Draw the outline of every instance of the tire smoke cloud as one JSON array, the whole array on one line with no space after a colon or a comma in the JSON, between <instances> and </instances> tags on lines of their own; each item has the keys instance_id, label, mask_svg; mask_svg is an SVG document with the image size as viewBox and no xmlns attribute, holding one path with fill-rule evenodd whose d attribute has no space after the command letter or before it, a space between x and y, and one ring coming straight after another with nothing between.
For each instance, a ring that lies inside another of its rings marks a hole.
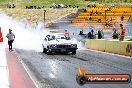
<instances>
[{"instance_id":1,"label":"tire smoke cloud","mask_svg":"<svg viewBox=\"0 0 132 88\"><path fill-rule=\"evenodd\" d=\"M15 35L16 37L13 43L13 48L15 48L27 50L34 50L40 52L42 49L42 42L44 38L47 34L49 34L48 30L46 28L45 30L42 23L37 23L39 24L35 27L34 28L27 25L27 23L22 22L14 20L13 18L6 15L2 13L0 15L0 26L2 30L4 41L4 42L6 46L7 47L8 47L8 43L7 43L8 41L6 37L7 32L8 34L9 29L12 29L12 31Z\"/></svg>"},{"instance_id":2,"label":"tire smoke cloud","mask_svg":"<svg viewBox=\"0 0 132 88\"><path fill-rule=\"evenodd\" d=\"M21 21L17 21L3 13L0 13L0 26L2 30L4 41L6 48L8 48L8 41L6 37L6 36L9 31L9 29L12 29L12 31L15 35L16 37L13 43L13 48L15 48L27 50L34 50L38 52L42 52L42 43L44 39L44 38L47 34L51 34L50 33L47 28L46 30L43 26L45 25L42 23L37 23L39 24L33 27L29 26L30 25L26 23ZM84 49L84 45L76 39L75 39L72 41L78 44L78 46L79 50Z\"/></svg>"}]
</instances>

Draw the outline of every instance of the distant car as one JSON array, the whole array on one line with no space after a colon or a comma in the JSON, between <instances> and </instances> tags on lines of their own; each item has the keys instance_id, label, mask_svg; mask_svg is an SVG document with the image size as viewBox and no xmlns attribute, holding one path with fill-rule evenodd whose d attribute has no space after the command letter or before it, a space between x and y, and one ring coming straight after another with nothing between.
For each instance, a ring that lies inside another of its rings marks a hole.
<instances>
[{"instance_id":1,"label":"distant car","mask_svg":"<svg viewBox=\"0 0 132 88\"><path fill-rule=\"evenodd\" d=\"M47 35L44 39L43 43L42 44L43 49L43 53L45 53L49 55L53 53L59 52L60 53L71 53L73 55L77 54L76 53L77 48L78 50L77 45L77 44L73 42L69 36L66 36L62 33L52 33L54 34Z\"/></svg>"},{"instance_id":2,"label":"distant car","mask_svg":"<svg viewBox=\"0 0 132 88\"><path fill-rule=\"evenodd\" d=\"M67 5L61 4L56 4L54 3L49 6L51 8L67 8Z\"/></svg>"},{"instance_id":3,"label":"distant car","mask_svg":"<svg viewBox=\"0 0 132 88\"><path fill-rule=\"evenodd\" d=\"M63 4L58 4L59 8L67 8L67 6Z\"/></svg>"},{"instance_id":4,"label":"distant car","mask_svg":"<svg viewBox=\"0 0 132 88\"><path fill-rule=\"evenodd\" d=\"M58 5L54 3L50 5L50 8L58 8Z\"/></svg>"}]
</instances>

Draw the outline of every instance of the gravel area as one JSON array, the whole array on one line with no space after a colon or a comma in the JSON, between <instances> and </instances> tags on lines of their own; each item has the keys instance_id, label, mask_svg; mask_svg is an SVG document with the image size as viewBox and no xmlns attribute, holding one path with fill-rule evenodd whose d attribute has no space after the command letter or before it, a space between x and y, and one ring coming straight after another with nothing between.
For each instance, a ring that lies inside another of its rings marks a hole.
<instances>
[{"instance_id":1,"label":"gravel area","mask_svg":"<svg viewBox=\"0 0 132 88\"><path fill-rule=\"evenodd\" d=\"M67 16L68 15L72 13L75 13L79 10L75 8L68 8L64 9L66 8L58 9L46 8L44 9L0 9L0 11L4 11L7 15L12 17L19 21L22 21L27 22L31 25L36 25L36 22L44 22L44 10L46 10L45 19L45 25L47 25L53 23L55 21Z\"/></svg>"}]
</instances>

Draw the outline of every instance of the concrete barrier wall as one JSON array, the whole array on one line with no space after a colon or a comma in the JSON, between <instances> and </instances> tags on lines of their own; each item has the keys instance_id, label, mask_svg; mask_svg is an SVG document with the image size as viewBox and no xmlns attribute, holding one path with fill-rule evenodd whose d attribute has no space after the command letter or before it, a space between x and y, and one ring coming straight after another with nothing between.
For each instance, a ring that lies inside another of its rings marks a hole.
<instances>
[{"instance_id":1,"label":"concrete barrier wall","mask_svg":"<svg viewBox=\"0 0 132 88\"><path fill-rule=\"evenodd\" d=\"M87 41L86 39L85 47L91 49L96 50L105 51L105 44L106 42L105 41L107 40L103 39L88 39Z\"/></svg>"},{"instance_id":2,"label":"concrete barrier wall","mask_svg":"<svg viewBox=\"0 0 132 88\"><path fill-rule=\"evenodd\" d=\"M129 56L132 56L132 41L122 41L110 39L109 40L105 39L90 39L86 40L85 46L86 48L96 50L108 52L117 54Z\"/></svg>"}]
</instances>

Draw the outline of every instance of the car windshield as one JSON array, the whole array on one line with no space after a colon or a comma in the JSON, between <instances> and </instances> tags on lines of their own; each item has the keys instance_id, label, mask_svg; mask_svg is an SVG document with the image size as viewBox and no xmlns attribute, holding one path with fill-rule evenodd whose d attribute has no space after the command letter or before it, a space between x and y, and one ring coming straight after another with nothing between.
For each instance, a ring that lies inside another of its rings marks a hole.
<instances>
[{"instance_id":1,"label":"car windshield","mask_svg":"<svg viewBox=\"0 0 132 88\"><path fill-rule=\"evenodd\" d=\"M70 36L66 36L63 34L59 34L57 35L52 35L49 37L51 41L52 40L59 39L63 39L70 40Z\"/></svg>"}]
</instances>

